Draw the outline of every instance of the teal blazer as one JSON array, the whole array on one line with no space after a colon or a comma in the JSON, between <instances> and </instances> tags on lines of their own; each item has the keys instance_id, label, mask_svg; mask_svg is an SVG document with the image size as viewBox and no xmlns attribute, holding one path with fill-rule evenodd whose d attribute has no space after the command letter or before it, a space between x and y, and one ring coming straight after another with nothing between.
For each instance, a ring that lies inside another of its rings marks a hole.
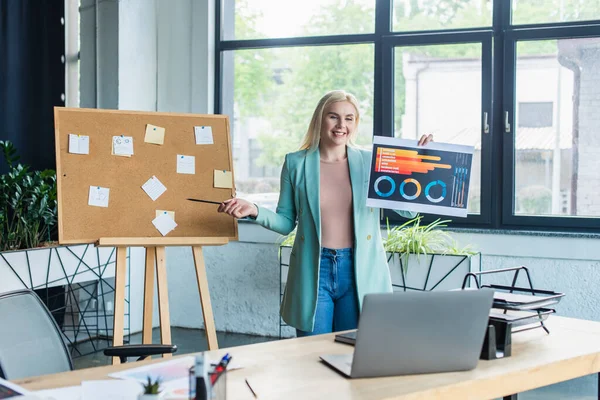
<instances>
[{"instance_id":1,"label":"teal blazer","mask_svg":"<svg viewBox=\"0 0 600 400\"><path fill-rule=\"evenodd\" d=\"M280 195L276 212L260 207L256 222L268 229L287 236L297 226L297 232L290 256L288 277L281 308L281 316L286 323L300 330L309 332L313 330L317 302L321 251L320 182L320 154L318 150L303 150L286 155L281 174ZM347 151L352 191L354 227L354 264L357 290L360 310L365 293L391 292L392 288L389 270L380 232L380 216L379 209L367 207L366 203L371 157L371 152L348 146ZM400 211L400 215L411 218L414 214L410 212Z\"/></svg>"}]
</instances>

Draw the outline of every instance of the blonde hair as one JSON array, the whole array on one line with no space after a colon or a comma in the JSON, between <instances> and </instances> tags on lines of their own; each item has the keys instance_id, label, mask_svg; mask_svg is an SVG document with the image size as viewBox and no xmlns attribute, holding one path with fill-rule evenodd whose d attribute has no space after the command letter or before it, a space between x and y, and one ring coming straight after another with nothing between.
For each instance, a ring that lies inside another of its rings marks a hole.
<instances>
[{"instance_id":1,"label":"blonde hair","mask_svg":"<svg viewBox=\"0 0 600 400\"><path fill-rule=\"evenodd\" d=\"M307 131L302 141L300 148L300 150L313 150L318 148L320 142L322 121L324 110L333 103L347 101L353 105L356 111L355 122L356 120L356 127L348 139L348 146L356 146L354 142L360 117L358 102L354 95L342 90L335 90L327 93L320 99L314 111Z\"/></svg>"}]
</instances>

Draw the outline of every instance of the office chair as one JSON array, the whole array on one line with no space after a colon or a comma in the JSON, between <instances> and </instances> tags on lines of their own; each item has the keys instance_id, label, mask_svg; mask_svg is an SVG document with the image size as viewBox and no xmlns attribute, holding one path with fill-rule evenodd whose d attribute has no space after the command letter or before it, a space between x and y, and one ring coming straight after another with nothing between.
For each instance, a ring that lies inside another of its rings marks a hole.
<instances>
[{"instance_id":1,"label":"office chair","mask_svg":"<svg viewBox=\"0 0 600 400\"><path fill-rule=\"evenodd\" d=\"M34 292L28 289L23 289L16 291L0 294L0 378L13 380L29 377L68 371L73 369L71 357L63 339L63 335L48 309ZM111 347L104 350L104 354L108 356L118 356L123 363L130 357L138 357L142 359L152 355L168 353L174 353L178 347L174 345L152 345L131 345Z\"/></svg>"}]
</instances>

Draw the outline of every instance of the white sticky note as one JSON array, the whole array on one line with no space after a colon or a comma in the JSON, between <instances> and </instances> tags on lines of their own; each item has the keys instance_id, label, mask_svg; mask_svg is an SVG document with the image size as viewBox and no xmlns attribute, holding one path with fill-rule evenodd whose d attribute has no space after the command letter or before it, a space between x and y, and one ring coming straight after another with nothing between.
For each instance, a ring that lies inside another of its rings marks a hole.
<instances>
[{"instance_id":1,"label":"white sticky note","mask_svg":"<svg viewBox=\"0 0 600 400\"><path fill-rule=\"evenodd\" d=\"M195 156L187 156L177 154L177 173L184 174L195 174Z\"/></svg>"},{"instance_id":2,"label":"white sticky note","mask_svg":"<svg viewBox=\"0 0 600 400\"><path fill-rule=\"evenodd\" d=\"M164 193L167 189L160 181L156 176L154 176L151 178L142 185L142 189L147 193L150 198L154 201Z\"/></svg>"},{"instance_id":3,"label":"white sticky note","mask_svg":"<svg viewBox=\"0 0 600 400\"><path fill-rule=\"evenodd\" d=\"M69 153L76 154L89 154L89 136L83 135L69 134Z\"/></svg>"},{"instance_id":4,"label":"white sticky note","mask_svg":"<svg viewBox=\"0 0 600 400\"><path fill-rule=\"evenodd\" d=\"M134 154L133 143L133 137L129 136L124 136L113 136L113 155L124 156L130 156Z\"/></svg>"},{"instance_id":5,"label":"white sticky note","mask_svg":"<svg viewBox=\"0 0 600 400\"><path fill-rule=\"evenodd\" d=\"M162 210L156 210L156 214L155 217L159 217L161 213L162 214L166 214L172 219L175 221L175 213L174 211Z\"/></svg>"},{"instance_id":6,"label":"white sticky note","mask_svg":"<svg viewBox=\"0 0 600 400\"><path fill-rule=\"evenodd\" d=\"M92 206L103 207L108 207L109 201L109 193L111 189L97 186L90 186L89 190L88 205Z\"/></svg>"},{"instance_id":7,"label":"white sticky note","mask_svg":"<svg viewBox=\"0 0 600 400\"><path fill-rule=\"evenodd\" d=\"M201 145L214 144L212 130L211 126L195 126L194 128L195 136L195 140L197 145Z\"/></svg>"},{"instance_id":8,"label":"white sticky note","mask_svg":"<svg viewBox=\"0 0 600 400\"><path fill-rule=\"evenodd\" d=\"M157 230L164 236L177 227L177 225L173 219L166 213L161 214L152 221Z\"/></svg>"}]
</instances>

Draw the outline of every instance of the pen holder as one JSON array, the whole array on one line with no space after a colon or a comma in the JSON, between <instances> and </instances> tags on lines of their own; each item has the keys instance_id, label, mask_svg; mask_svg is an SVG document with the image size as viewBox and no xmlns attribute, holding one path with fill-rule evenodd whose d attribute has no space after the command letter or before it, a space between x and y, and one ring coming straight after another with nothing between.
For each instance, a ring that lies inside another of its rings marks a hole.
<instances>
[{"instance_id":1,"label":"pen holder","mask_svg":"<svg viewBox=\"0 0 600 400\"><path fill-rule=\"evenodd\" d=\"M220 375L215 383L211 387L211 400L227 400L227 376L228 374L226 369ZM209 374L209 379L212 379L213 374Z\"/></svg>"},{"instance_id":2,"label":"pen holder","mask_svg":"<svg viewBox=\"0 0 600 400\"><path fill-rule=\"evenodd\" d=\"M227 369L220 374L220 375L213 385L210 385L208 391L208 399L215 400L227 400ZM189 400L197 400L196 393L196 379L194 371L194 367L192 366L189 371ZM209 373L208 378L212 381L213 376L217 374L213 373Z\"/></svg>"}]
</instances>

